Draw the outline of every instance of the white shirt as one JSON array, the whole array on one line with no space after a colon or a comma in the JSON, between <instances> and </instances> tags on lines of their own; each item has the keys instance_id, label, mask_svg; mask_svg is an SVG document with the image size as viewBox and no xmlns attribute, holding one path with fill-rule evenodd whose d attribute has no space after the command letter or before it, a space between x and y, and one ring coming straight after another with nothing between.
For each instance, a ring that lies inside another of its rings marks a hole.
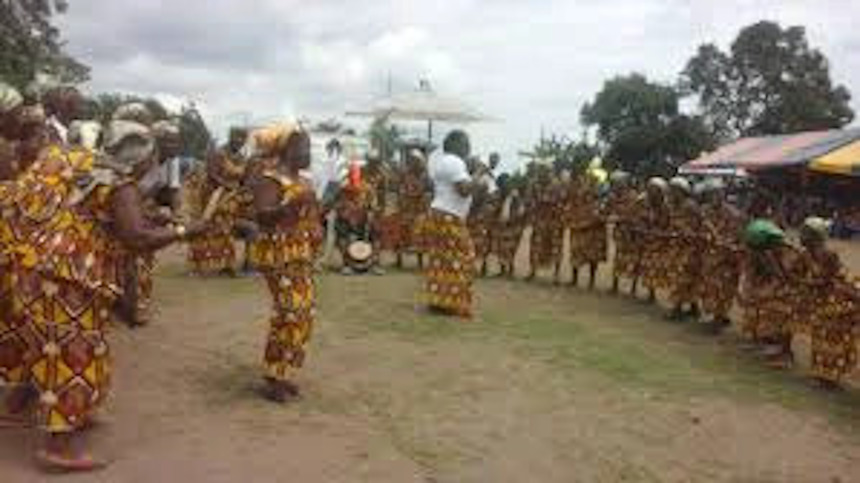
<instances>
[{"instance_id":1,"label":"white shirt","mask_svg":"<svg viewBox=\"0 0 860 483\"><path fill-rule=\"evenodd\" d=\"M467 218L472 202L472 196L461 196L456 189L456 184L471 181L471 177L467 169L466 164L461 158L455 155L447 154L437 154L431 157L428 168L429 175L434 185L434 195L431 208L454 215L464 220Z\"/></svg>"},{"instance_id":2,"label":"white shirt","mask_svg":"<svg viewBox=\"0 0 860 483\"><path fill-rule=\"evenodd\" d=\"M151 192L159 189L166 188L177 190L181 188L182 184L180 169L180 159L176 157L170 159L146 173L139 183L141 190L145 193Z\"/></svg>"}]
</instances>

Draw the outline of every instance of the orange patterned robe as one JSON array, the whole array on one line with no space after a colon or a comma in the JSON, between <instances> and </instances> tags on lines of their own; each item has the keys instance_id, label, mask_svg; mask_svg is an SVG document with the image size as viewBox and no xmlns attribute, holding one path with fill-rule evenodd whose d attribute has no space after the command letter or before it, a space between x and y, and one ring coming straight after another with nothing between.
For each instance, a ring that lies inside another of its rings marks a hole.
<instances>
[{"instance_id":1,"label":"orange patterned robe","mask_svg":"<svg viewBox=\"0 0 860 483\"><path fill-rule=\"evenodd\" d=\"M398 216L400 225L399 240L397 248L398 254L420 249L416 234L420 232L419 224L426 218L430 205L430 195L427 188L429 182L426 171L423 170L419 173L407 170L401 178L398 187Z\"/></svg>"},{"instance_id":2,"label":"orange patterned robe","mask_svg":"<svg viewBox=\"0 0 860 483\"><path fill-rule=\"evenodd\" d=\"M316 290L314 279L314 263L320 254L323 236L319 207L314 197L306 198L313 201L299 203L292 200L313 188L302 181L296 181L267 170L264 176L275 181L281 186L283 204L292 204L292 211L276 227L262 231L252 244L250 256L253 264L264 274L272 299L273 306L263 360L265 376L273 380L288 381L295 371L302 367L306 357L306 346L310 339L315 319Z\"/></svg>"},{"instance_id":3,"label":"orange patterned robe","mask_svg":"<svg viewBox=\"0 0 860 483\"><path fill-rule=\"evenodd\" d=\"M532 198L530 209L533 228L530 250L530 260L533 269L557 265L561 261L564 235L563 203L558 190L550 186L536 188Z\"/></svg>"},{"instance_id":4,"label":"orange patterned robe","mask_svg":"<svg viewBox=\"0 0 860 483\"><path fill-rule=\"evenodd\" d=\"M703 208L702 217L710 232L706 234L705 248L702 257L701 274L698 285L699 299L704 312L713 316L717 319L726 319L737 297L743 258L740 243L740 236L743 224L741 216L728 205L708 205Z\"/></svg>"},{"instance_id":5,"label":"orange patterned robe","mask_svg":"<svg viewBox=\"0 0 860 483\"><path fill-rule=\"evenodd\" d=\"M571 265L576 268L586 265L598 264L606 261L607 255L607 242L606 221L601 209L596 185L582 183L573 188L569 213L569 225L571 232L570 246L571 258Z\"/></svg>"},{"instance_id":6,"label":"orange patterned robe","mask_svg":"<svg viewBox=\"0 0 860 483\"><path fill-rule=\"evenodd\" d=\"M697 302L698 298L697 284L700 280L701 264L701 256L703 249L701 234L701 214L693 201L685 198L679 204L670 206L669 217L668 238L665 242L665 262L667 273L669 294L671 302L677 304Z\"/></svg>"},{"instance_id":7,"label":"orange patterned robe","mask_svg":"<svg viewBox=\"0 0 860 483\"><path fill-rule=\"evenodd\" d=\"M10 301L17 339L24 354L19 382L31 383L40 394L36 415L39 426L47 432L58 433L73 431L84 425L107 394L111 375L110 352L106 337L112 306L121 291L121 250L108 231L112 213L110 201L114 188L124 182L109 174L97 176L86 191L72 193L76 172L91 169L91 156L66 152L64 169L25 177L17 183L10 227L14 240L9 256L15 290ZM62 156L62 148L52 148L55 156ZM69 205L72 198L79 201Z\"/></svg>"},{"instance_id":8,"label":"orange patterned robe","mask_svg":"<svg viewBox=\"0 0 860 483\"><path fill-rule=\"evenodd\" d=\"M614 276L619 278L624 277L632 279L638 277L637 268L640 250L638 237L632 225L633 221L637 218L638 196L634 188L628 187L613 189L610 193L607 208L610 215L614 220L613 240L615 245L614 269Z\"/></svg>"},{"instance_id":9,"label":"orange patterned robe","mask_svg":"<svg viewBox=\"0 0 860 483\"><path fill-rule=\"evenodd\" d=\"M475 251L465 221L456 216L432 209L422 229L428 263L425 269L425 304L432 308L463 317L471 317L473 299L472 286L475 275Z\"/></svg>"},{"instance_id":10,"label":"orange patterned robe","mask_svg":"<svg viewBox=\"0 0 860 483\"><path fill-rule=\"evenodd\" d=\"M190 182L189 189L195 190L192 211L192 216L198 217L202 215L210 198L219 187L225 189L220 203L214 213L210 224L211 228L203 235L190 242L188 246L188 260L194 273L202 274L233 271L236 267L237 251L234 236L235 223L243 208L242 189L239 182L243 172L240 163L233 161L227 152L221 151L210 160L206 171L197 173L198 178Z\"/></svg>"}]
</instances>

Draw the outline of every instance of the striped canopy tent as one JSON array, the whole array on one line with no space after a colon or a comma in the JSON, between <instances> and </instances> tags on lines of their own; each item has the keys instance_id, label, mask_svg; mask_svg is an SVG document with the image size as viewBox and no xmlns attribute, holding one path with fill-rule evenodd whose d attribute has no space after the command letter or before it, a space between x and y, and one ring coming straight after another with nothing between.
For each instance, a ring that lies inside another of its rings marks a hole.
<instances>
[{"instance_id":1,"label":"striped canopy tent","mask_svg":"<svg viewBox=\"0 0 860 483\"><path fill-rule=\"evenodd\" d=\"M816 172L827 174L845 175L849 176L860 177L860 141L855 141L815 159L810 164L809 169Z\"/></svg>"},{"instance_id":2,"label":"striped canopy tent","mask_svg":"<svg viewBox=\"0 0 860 483\"><path fill-rule=\"evenodd\" d=\"M740 174L746 172L752 173L780 169L812 166L817 162L827 161L826 166L833 166L835 162L842 166L846 163L841 159L827 157L855 143L860 144L860 127L850 129L817 131L786 135L743 138L720 148L713 152L704 154L700 157L683 165L679 171L682 174L707 174L714 171L725 171Z\"/></svg>"}]
</instances>

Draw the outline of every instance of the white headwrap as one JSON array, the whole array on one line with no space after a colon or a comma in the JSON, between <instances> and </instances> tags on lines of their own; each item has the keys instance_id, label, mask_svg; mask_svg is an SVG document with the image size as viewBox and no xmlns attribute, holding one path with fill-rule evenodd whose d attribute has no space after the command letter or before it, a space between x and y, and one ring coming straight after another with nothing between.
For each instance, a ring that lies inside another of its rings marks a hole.
<instances>
[{"instance_id":1,"label":"white headwrap","mask_svg":"<svg viewBox=\"0 0 860 483\"><path fill-rule=\"evenodd\" d=\"M137 102L129 102L118 107L112 116L112 121L132 121L148 127L152 122L153 116L151 112L143 103Z\"/></svg>"},{"instance_id":2,"label":"white headwrap","mask_svg":"<svg viewBox=\"0 0 860 483\"><path fill-rule=\"evenodd\" d=\"M69 143L79 145L91 150L95 150L98 148L99 140L102 130L101 124L96 121L82 121L76 120L71 123L68 132L68 139Z\"/></svg>"},{"instance_id":3,"label":"white headwrap","mask_svg":"<svg viewBox=\"0 0 860 483\"><path fill-rule=\"evenodd\" d=\"M669 187L679 190L688 195L692 194L692 188L690 182L686 179L682 177L673 177L669 182Z\"/></svg>"},{"instance_id":4,"label":"white headwrap","mask_svg":"<svg viewBox=\"0 0 860 483\"><path fill-rule=\"evenodd\" d=\"M105 137L104 146L107 153L111 155L115 164L130 169L152 156L155 150L155 141L149 128L141 124L130 121L112 121L109 126ZM138 142L130 142L133 140Z\"/></svg>"},{"instance_id":5,"label":"white headwrap","mask_svg":"<svg viewBox=\"0 0 860 483\"><path fill-rule=\"evenodd\" d=\"M648 180L647 185L650 187L658 189L664 191L668 189L668 184L665 179L658 177L653 177Z\"/></svg>"},{"instance_id":6,"label":"white headwrap","mask_svg":"<svg viewBox=\"0 0 860 483\"><path fill-rule=\"evenodd\" d=\"M4 114L12 111L22 105L24 100L22 95L13 87L5 83L0 82L0 114Z\"/></svg>"}]
</instances>

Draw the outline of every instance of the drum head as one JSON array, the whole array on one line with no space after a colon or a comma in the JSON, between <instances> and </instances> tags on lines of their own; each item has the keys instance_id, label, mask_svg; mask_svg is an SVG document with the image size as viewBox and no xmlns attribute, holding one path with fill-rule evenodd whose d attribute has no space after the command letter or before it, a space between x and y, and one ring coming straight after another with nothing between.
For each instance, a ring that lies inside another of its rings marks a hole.
<instances>
[{"instance_id":1,"label":"drum head","mask_svg":"<svg viewBox=\"0 0 860 483\"><path fill-rule=\"evenodd\" d=\"M350 258L357 262L364 262L369 260L373 254L373 248L371 244L365 241L353 241L348 247L347 251Z\"/></svg>"}]
</instances>

